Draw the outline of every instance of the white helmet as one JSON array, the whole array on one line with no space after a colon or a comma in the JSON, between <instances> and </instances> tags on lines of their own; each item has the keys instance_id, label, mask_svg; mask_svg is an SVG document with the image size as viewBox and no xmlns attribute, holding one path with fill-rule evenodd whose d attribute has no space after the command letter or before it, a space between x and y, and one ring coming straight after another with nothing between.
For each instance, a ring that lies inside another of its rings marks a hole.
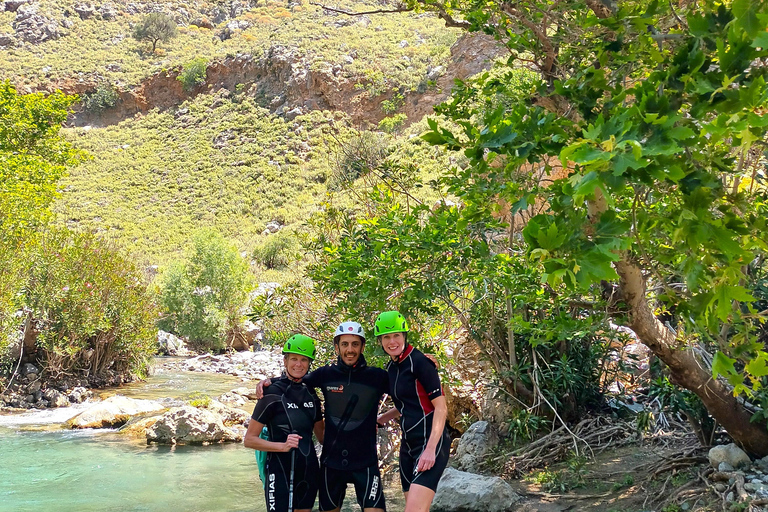
<instances>
[{"instance_id":1,"label":"white helmet","mask_svg":"<svg viewBox=\"0 0 768 512\"><path fill-rule=\"evenodd\" d=\"M333 339L334 343L337 343L340 336L344 334L351 334L359 336L362 340L364 344L365 340L365 334L361 324L351 321L345 321L340 324L335 330Z\"/></svg>"}]
</instances>

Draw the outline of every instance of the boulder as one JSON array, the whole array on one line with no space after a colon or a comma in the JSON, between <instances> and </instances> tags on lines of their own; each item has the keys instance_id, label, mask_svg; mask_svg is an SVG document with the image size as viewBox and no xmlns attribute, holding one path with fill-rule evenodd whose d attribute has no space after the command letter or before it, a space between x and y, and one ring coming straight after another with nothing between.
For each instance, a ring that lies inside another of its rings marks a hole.
<instances>
[{"instance_id":1,"label":"boulder","mask_svg":"<svg viewBox=\"0 0 768 512\"><path fill-rule=\"evenodd\" d=\"M26 4L30 0L6 0L4 3L4 10L7 12L16 12L22 5Z\"/></svg>"},{"instance_id":2,"label":"boulder","mask_svg":"<svg viewBox=\"0 0 768 512\"><path fill-rule=\"evenodd\" d=\"M118 395L98 403L72 418L66 423L73 428L109 428L121 426L125 423L133 416L140 414L161 410L165 408L161 403L155 401L134 399Z\"/></svg>"},{"instance_id":3,"label":"boulder","mask_svg":"<svg viewBox=\"0 0 768 512\"><path fill-rule=\"evenodd\" d=\"M112 3L104 3L98 10L100 15L103 20L112 20L116 18L118 14L117 7Z\"/></svg>"},{"instance_id":4,"label":"boulder","mask_svg":"<svg viewBox=\"0 0 768 512\"><path fill-rule=\"evenodd\" d=\"M146 432L147 441L163 444L205 444L215 442L238 442L242 440L242 434L236 430L228 428L223 424L222 417L211 411L190 406L186 406L172 409L161 416Z\"/></svg>"},{"instance_id":5,"label":"boulder","mask_svg":"<svg viewBox=\"0 0 768 512\"><path fill-rule=\"evenodd\" d=\"M13 25L17 38L23 41L35 44L49 40L58 39L62 35L59 24L54 20L48 18L38 13L36 5L24 5L18 9Z\"/></svg>"},{"instance_id":6,"label":"boulder","mask_svg":"<svg viewBox=\"0 0 768 512\"><path fill-rule=\"evenodd\" d=\"M265 229L269 230L271 234L279 231L282 227L277 221L272 221L266 224ZM301 109L297 107L286 114L287 119L289 114L294 113L294 114L289 120L294 118L302 113Z\"/></svg>"},{"instance_id":7,"label":"boulder","mask_svg":"<svg viewBox=\"0 0 768 512\"><path fill-rule=\"evenodd\" d=\"M733 443L726 445L720 445L712 447L708 454L709 461L712 467L717 469L723 461L724 462L736 469L747 467L751 464L751 460L745 452Z\"/></svg>"},{"instance_id":8,"label":"boulder","mask_svg":"<svg viewBox=\"0 0 768 512\"><path fill-rule=\"evenodd\" d=\"M471 425L462 436L459 443L454 460L454 465L458 469L475 473L479 472L483 462L489 452L498 444L499 440L498 434L493 426L486 421L478 421Z\"/></svg>"},{"instance_id":9,"label":"boulder","mask_svg":"<svg viewBox=\"0 0 768 512\"><path fill-rule=\"evenodd\" d=\"M94 16L96 12L94 5L85 3L79 3L74 5L73 9L82 20L88 19Z\"/></svg>"},{"instance_id":10,"label":"boulder","mask_svg":"<svg viewBox=\"0 0 768 512\"><path fill-rule=\"evenodd\" d=\"M184 341L180 338L170 333L160 330L158 333L158 352L163 355L174 356L187 356L195 354L188 349Z\"/></svg>"},{"instance_id":11,"label":"boulder","mask_svg":"<svg viewBox=\"0 0 768 512\"><path fill-rule=\"evenodd\" d=\"M61 407L65 407L70 405L70 402L65 394L55 389L48 389L43 392L42 398L48 402L48 407L54 408Z\"/></svg>"},{"instance_id":12,"label":"boulder","mask_svg":"<svg viewBox=\"0 0 768 512\"><path fill-rule=\"evenodd\" d=\"M72 403L81 403L87 399L91 397L91 392L84 387L78 386L70 390L67 396L68 400Z\"/></svg>"},{"instance_id":13,"label":"boulder","mask_svg":"<svg viewBox=\"0 0 768 512\"><path fill-rule=\"evenodd\" d=\"M227 405L217 400L212 400L210 404L205 408L208 410L216 414L221 417L222 421L225 426L242 425L251 417L245 410Z\"/></svg>"},{"instance_id":14,"label":"boulder","mask_svg":"<svg viewBox=\"0 0 768 512\"><path fill-rule=\"evenodd\" d=\"M516 504L521 498L512 488L509 484L499 477L488 477L460 471L452 468L447 468L438 485L435 497L430 510L434 512L507 512L514 510Z\"/></svg>"}]
</instances>

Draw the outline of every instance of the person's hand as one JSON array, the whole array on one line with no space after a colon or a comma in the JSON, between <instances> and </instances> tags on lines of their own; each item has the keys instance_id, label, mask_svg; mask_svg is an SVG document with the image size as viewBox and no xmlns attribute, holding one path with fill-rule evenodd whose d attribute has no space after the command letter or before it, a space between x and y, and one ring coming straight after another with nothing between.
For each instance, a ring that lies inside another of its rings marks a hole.
<instances>
[{"instance_id":1,"label":"person's hand","mask_svg":"<svg viewBox=\"0 0 768 512\"><path fill-rule=\"evenodd\" d=\"M288 452L292 449L298 447L300 439L302 439L301 435L295 434L289 434L286 440L283 444L283 452Z\"/></svg>"},{"instance_id":2,"label":"person's hand","mask_svg":"<svg viewBox=\"0 0 768 512\"><path fill-rule=\"evenodd\" d=\"M378 415L377 418L376 422L378 427L383 428L389 420L384 419L385 414L380 414L382 415Z\"/></svg>"},{"instance_id":3,"label":"person's hand","mask_svg":"<svg viewBox=\"0 0 768 512\"><path fill-rule=\"evenodd\" d=\"M437 369L440 369L440 364L437 359L433 354L424 354L428 359L434 363Z\"/></svg>"},{"instance_id":4,"label":"person's hand","mask_svg":"<svg viewBox=\"0 0 768 512\"><path fill-rule=\"evenodd\" d=\"M429 446L426 446L419 459L417 466L417 471L420 472L426 471L430 469L434 466L436 458L435 452L434 448L430 448Z\"/></svg>"},{"instance_id":5,"label":"person's hand","mask_svg":"<svg viewBox=\"0 0 768 512\"><path fill-rule=\"evenodd\" d=\"M263 394L264 394L263 388L270 385L271 383L271 379L264 379L258 383L256 390L256 398L259 399L263 398Z\"/></svg>"}]
</instances>

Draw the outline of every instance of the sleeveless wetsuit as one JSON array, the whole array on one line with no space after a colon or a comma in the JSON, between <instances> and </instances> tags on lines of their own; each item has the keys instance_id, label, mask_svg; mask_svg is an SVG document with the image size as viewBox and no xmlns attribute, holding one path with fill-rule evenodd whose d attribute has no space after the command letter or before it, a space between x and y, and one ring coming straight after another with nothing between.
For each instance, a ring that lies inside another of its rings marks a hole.
<instances>
[{"instance_id":1,"label":"sleeveless wetsuit","mask_svg":"<svg viewBox=\"0 0 768 512\"><path fill-rule=\"evenodd\" d=\"M431 400L442 395L440 380L435 364L409 344L400 356L397 361L390 361L387 366L389 377L390 394L397 409L400 413L400 424L403 436L400 451L400 476L403 489L406 493L413 483L436 490L438 482L448 463L450 446L450 439L445 428L435 450L436 460L434 465L430 470L423 472L416 471L419 458L426 446L432 429L434 407Z\"/></svg>"},{"instance_id":2,"label":"sleeveless wetsuit","mask_svg":"<svg viewBox=\"0 0 768 512\"><path fill-rule=\"evenodd\" d=\"M267 452L265 491L268 512L289 512L289 489L293 488L293 509L311 509L314 504L318 488L319 465L312 439L314 424L323 419L320 403L316 395L302 383L296 383L287 378L281 378L265 389L263 398L257 402L251 419L267 425L269 432L269 441L285 442L289 434L294 433L301 436L298 448L287 452Z\"/></svg>"}]
</instances>

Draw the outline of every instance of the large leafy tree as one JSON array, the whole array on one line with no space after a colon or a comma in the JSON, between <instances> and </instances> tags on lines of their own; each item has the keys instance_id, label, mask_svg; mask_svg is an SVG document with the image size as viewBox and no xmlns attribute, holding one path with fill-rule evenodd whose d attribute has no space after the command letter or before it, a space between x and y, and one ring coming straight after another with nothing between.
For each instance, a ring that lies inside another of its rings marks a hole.
<instances>
[{"instance_id":1,"label":"large leafy tree","mask_svg":"<svg viewBox=\"0 0 768 512\"><path fill-rule=\"evenodd\" d=\"M11 314L19 305L19 289L23 281L24 255L36 241L40 229L50 216L49 206L56 195L56 184L69 166L76 163L80 155L60 135L60 129L68 114L68 108L76 98L58 92L46 97L42 94L19 95L9 81L0 82L0 269L0 317L0 350L7 338L4 334L11 320Z\"/></svg>"},{"instance_id":2,"label":"large leafy tree","mask_svg":"<svg viewBox=\"0 0 768 512\"><path fill-rule=\"evenodd\" d=\"M432 122L427 141L463 152L470 164L450 171L442 183L464 202L463 224L492 215L506 221L508 233L526 221L523 233L529 255L542 265L544 282L555 292L586 290L601 282L614 316L630 327L667 366L673 381L697 394L711 413L743 447L756 454L768 455L768 431L762 421L752 422L754 408L743 400L744 394L760 400L768 355L755 336L766 315L753 307L754 298L747 286L766 249L766 195L763 152L766 142L766 59L768 55L768 17L763 0L738 0L728 3L702 3L537 1L452 3L412 2L409 7L434 9L451 25L495 35L512 53L505 67L525 66L539 74L538 86L525 95L510 89L502 73L458 86L453 100L438 110L453 122L446 126Z\"/></svg>"}]
</instances>

